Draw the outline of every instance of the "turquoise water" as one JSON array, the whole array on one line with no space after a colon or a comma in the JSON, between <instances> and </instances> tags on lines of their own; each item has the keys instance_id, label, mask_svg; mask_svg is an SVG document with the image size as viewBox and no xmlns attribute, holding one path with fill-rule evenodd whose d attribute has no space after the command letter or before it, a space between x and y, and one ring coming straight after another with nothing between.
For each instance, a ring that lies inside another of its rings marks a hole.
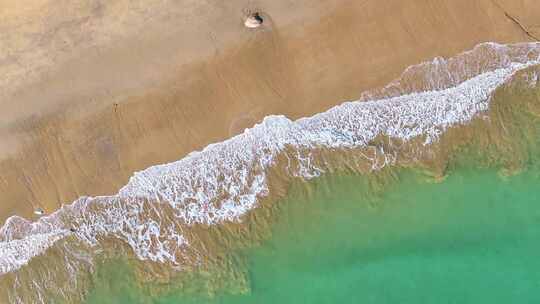
<instances>
[{"instance_id":1,"label":"turquoise water","mask_svg":"<svg viewBox=\"0 0 540 304\"><path fill-rule=\"evenodd\" d=\"M159 296L150 296L130 280L129 269L120 265L102 271L96 286L91 293L88 303L359 303L531 303L540 301L540 177L539 170L529 170L510 177L503 177L495 170L462 168L449 175L444 181L437 183L420 174L409 171L403 172L380 193L368 195L366 178L358 176L341 176L325 177L309 184L309 195L305 185L296 185L287 199L281 203L282 209L272 237L261 246L242 253L248 261L248 273L251 290L246 294L221 294L211 297L191 292L176 291Z\"/></svg>"}]
</instances>

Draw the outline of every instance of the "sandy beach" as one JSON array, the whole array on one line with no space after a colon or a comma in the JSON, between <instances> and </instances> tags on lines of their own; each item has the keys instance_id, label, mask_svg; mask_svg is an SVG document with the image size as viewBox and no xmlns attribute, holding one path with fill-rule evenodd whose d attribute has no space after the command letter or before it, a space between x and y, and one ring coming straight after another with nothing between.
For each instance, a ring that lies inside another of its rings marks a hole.
<instances>
[{"instance_id":1,"label":"sandy beach","mask_svg":"<svg viewBox=\"0 0 540 304\"><path fill-rule=\"evenodd\" d=\"M134 172L150 166L179 159L191 152L241 132L270 114L283 114L291 118L298 118L322 111L344 101L357 99L363 91L383 86L396 77L408 66L438 56L451 56L486 41L505 43L537 40L540 35L540 2L532 0L475 0L419 1L377 0L357 1L335 0L313 1L306 0L210 1L187 0L177 1L64 1L38 0L26 1L2 0L0 7L0 171L0 222L15 214L32 219L35 208L41 208L49 213L81 196L95 196L115 193ZM258 11L265 20L260 28L253 29L244 28L244 17L248 11Z\"/></svg>"}]
</instances>

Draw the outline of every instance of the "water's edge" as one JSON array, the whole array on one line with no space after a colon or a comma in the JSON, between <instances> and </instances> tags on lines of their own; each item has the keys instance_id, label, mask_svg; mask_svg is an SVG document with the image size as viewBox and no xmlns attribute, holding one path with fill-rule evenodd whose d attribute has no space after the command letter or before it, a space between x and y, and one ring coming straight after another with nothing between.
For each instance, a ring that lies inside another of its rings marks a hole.
<instances>
[{"instance_id":1,"label":"water's edge","mask_svg":"<svg viewBox=\"0 0 540 304\"><path fill-rule=\"evenodd\" d=\"M445 148L441 136L457 136L448 130L463 128L475 120L489 120L490 102L497 89L507 84L518 71L540 64L540 43L508 45L486 43L447 61L441 58L406 69L402 76L384 89L363 94L359 102L348 102L311 117L292 121L282 116L270 116L254 127L224 142L213 144L176 162L151 167L136 173L116 195L100 197L83 197L34 223L16 216L9 218L0 231L0 282L11 286L6 296L13 302L31 299L38 303L46 303L50 292L61 292L74 302L85 288L85 277L94 270L94 259L120 241L138 260L176 271L203 267L213 252L211 232L200 231L212 226L250 224L249 211L280 195L278 190L294 179L309 180L324 173L344 169L367 173L380 170L387 166L425 165L436 160ZM43 255L62 260L66 268L44 273L47 263ZM534 70L524 74L528 86L537 87L539 73ZM33 275L34 290L24 287L20 280ZM69 281L61 284L50 280L50 276Z\"/></svg>"}]
</instances>

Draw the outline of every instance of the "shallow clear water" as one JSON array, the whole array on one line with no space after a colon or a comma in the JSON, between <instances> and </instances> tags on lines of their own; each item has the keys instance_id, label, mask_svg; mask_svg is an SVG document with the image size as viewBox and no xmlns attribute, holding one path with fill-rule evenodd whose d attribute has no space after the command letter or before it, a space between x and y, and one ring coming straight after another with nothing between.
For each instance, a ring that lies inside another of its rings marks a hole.
<instances>
[{"instance_id":1,"label":"shallow clear water","mask_svg":"<svg viewBox=\"0 0 540 304\"><path fill-rule=\"evenodd\" d=\"M501 177L496 170L461 168L450 174L444 181L436 183L422 175L409 171L400 173L398 179L378 194L367 195L367 179L359 176L341 176L325 177L309 184L308 188L304 185L296 185L287 199L281 202L282 209L272 237L262 246L246 251L251 291L246 294L234 295L225 293L211 297L191 292L177 291L152 297L132 282L126 264L119 263L101 270L96 287L92 290L88 303L355 303L527 303L540 301L540 192L540 171L532 169L510 177Z\"/></svg>"}]
</instances>

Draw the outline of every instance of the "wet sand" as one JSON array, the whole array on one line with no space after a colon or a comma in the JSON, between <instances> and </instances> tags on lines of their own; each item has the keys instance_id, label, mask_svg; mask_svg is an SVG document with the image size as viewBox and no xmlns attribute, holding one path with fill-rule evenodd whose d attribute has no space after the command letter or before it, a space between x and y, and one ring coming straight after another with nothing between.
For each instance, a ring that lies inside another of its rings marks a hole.
<instances>
[{"instance_id":1,"label":"wet sand","mask_svg":"<svg viewBox=\"0 0 540 304\"><path fill-rule=\"evenodd\" d=\"M102 3L58 2L43 0L23 4L13 1L2 5L0 29L0 119L0 222L14 214L31 217L34 208L40 207L50 212L82 195L113 194L134 172L155 164L176 160L195 150L238 133L269 114L282 114L295 118L319 112L343 101L357 99L362 91L384 85L397 76L405 67L436 56L451 56L484 41L507 43L534 40L540 33L540 3L525 1L396 1L307 1L263 0L250 2L240 1L158 1ZM260 10L266 21L256 30L245 29L242 18L246 10Z\"/></svg>"}]
</instances>

